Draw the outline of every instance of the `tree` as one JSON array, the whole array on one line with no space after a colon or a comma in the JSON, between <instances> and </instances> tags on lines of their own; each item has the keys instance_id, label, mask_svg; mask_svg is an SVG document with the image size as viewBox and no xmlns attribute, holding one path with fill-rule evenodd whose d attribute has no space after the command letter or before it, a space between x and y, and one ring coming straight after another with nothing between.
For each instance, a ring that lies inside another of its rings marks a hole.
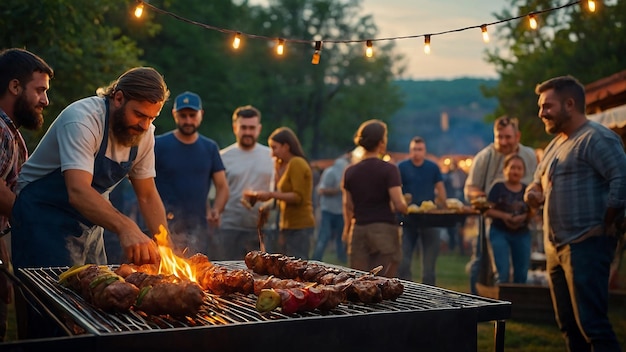
<instances>
[{"instance_id":1,"label":"tree","mask_svg":"<svg viewBox=\"0 0 626 352\"><path fill-rule=\"evenodd\" d=\"M51 82L49 94L51 104L45 111L45 126L39 133L24 133L30 150L34 148L49 125L62 109L74 100L94 94L97 87L105 86L128 68L142 64L138 57L142 52L128 36L124 35L121 27L110 23L110 18L127 18L132 8L128 1L114 0L103 2L90 2L87 7L86 2L79 0L43 0L36 3L16 0L3 0L0 4L0 28L3 28L0 38L2 48L19 47L32 51L48 62L55 71L55 77ZM154 26L147 25L144 30L155 30Z\"/></svg>"},{"instance_id":2,"label":"tree","mask_svg":"<svg viewBox=\"0 0 626 352\"><path fill-rule=\"evenodd\" d=\"M491 119L506 113L520 118L524 143L541 147L550 137L545 134L543 125L537 117L537 97L534 93L535 85L551 77L571 74L586 84L624 69L624 58L622 53L626 52L626 0L616 0L609 3L596 2L598 8L594 14L586 10L586 1L582 1L580 6L573 6L539 15L540 27L535 31L528 29L526 20L506 22L497 32L498 37L507 45L511 57L506 57L497 49L487 52L487 61L494 64L501 78L497 87L482 89L487 97L495 97L500 101ZM517 15L557 7L560 2L552 0L509 0ZM506 10L497 15L498 19L511 18L516 14Z\"/></svg>"},{"instance_id":3,"label":"tree","mask_svg":"<svg viewBox=\"0 0 626 352\"><path fill-rule=\"evenodd\" d=\"M288 56L278 60L272 59L259 68L263 76L268 78L265 82L269 91L278 93L267 97L266 104L279 124L293 127L313 157L333 157L353 146L352 137L359 124L367 119L376 118L388 121L402 103L399 90L393 83L393 64L403 58L393 53L393 43L376 42L376 55L369 60L364 57L365 43L330 43L323 40L365 40L376 36L377 28L371 16L360 16L360 0L337 1L327 0L273 0L266 12L263 24L270 24L264 34L311 41L318 40L322 41L321 59L319 65L311 65L311 59L314 49L312 45L293 44L288 46Z\"/></svg>"},{"instance_id":4,"label":"tree","mask_svg":"<svg viewBox=\"0 0 626 352\"><path fill-rule=\"evenodd\" d=\"M350 146L353 133L361 121L375 117L387 120L401 104L398 89L391 84L393 79L392 64L400 58L392 54L393 44L377 45L377 57L369 61L364 58L364 44L341 44L323 43L320 65L311 65L311 59L314 49L310 42L319 39L364 39L376 37L376 27L370 16L360 17L360 0L339 1L325 0L272 0L267 7L249 5L246 1L239 5L222 1L207 3L202 0L189 0L185 2L164 2L158 5L182 17L219 28L239 31L261 37L255 38L243 36L240 50L233 50L231 46L232 33L225 34L159 15L155 20L163 25L163 30L154 38L137 39L145 52L145 60L166 71L166 79L174 94L184 90L194 90L203 97L205 119L200 131L223 146L234 140L230 128L230 117L236 106L247 104L256 105L263 113L263 140L274 128L284 125L293 128L300 138L310 157L334 156ZM273 53L277 38L286 38L285 56L278 57ZM160 132L173 126L168 119L159 119L155 122Z\"/></svg>"}]
</instances>

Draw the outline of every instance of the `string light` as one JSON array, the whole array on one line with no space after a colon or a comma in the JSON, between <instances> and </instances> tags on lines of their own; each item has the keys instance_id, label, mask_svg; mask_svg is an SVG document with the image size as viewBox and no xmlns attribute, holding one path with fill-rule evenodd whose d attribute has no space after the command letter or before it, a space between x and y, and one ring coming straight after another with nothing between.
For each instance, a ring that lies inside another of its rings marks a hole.
<instances>
[{"instance_id":1,"label":"string light","mask_svg":"<svg viewBox=\"0 0 626 352\"><path fill-rule=\"evenodd\" d=\"M285 40L281 38L279 40L278 38L278 43L276 47L276 51L277 55L281 56L284 54L284 50Z\"/></svg>"},{"instance_id":2,"label":"string light","mask_svg":"<svg viewBox=\"0 0 626 352\"><path fill-rule=\"evenodd\" d=\"M424 40L424 50L425 54L430 54L431 50L430 43L431 40L431 36L429 35L425 35Z\"/></svg>"},{"instance_id":3,"label":"string light","mask_svg":"<svg viewBox=\"0 0 626 352\"><path fill-rule=\"evenodd\" d=\"M535 30L537 27L538 26L536 18L534 14L530 14L528 20L529 18L529 25L531 29Z\"/></svg>"},{"instance_id":4,"label":"string light","mask_svg":"<svg viewBox=\"0 0 626 352\"><path fill-rule=\"evenodd\" d=\"M481 25L480 28L481 28L482 36L484 42L487 43L489 42L489 35L487 31L487 25Z\"/></svg>"},{"instance_id":5,"label":"string light","mask_svg":"<svg viewBox=\"0 0 626 352\"><path fill-rule=\"evenodd\" d=\"M371 58L373 55L373 44L372 40L367 40L366 43L366 57Z\"/></svg>"},{"instance_id":6,"label":"string light","mask_svg":"<svg viewBox=\"0 0 626 352\"><path fill-rule=\"evenodd\" d=\"M546 13L581 4L587 3L587 8L589 12L596 12L596 0L576 0L572 2L551 8L546 9L524 14L514 17L501 19L493 22L442 31L425 35L421 34L402 36L370 39L366 41L366 55L369 57L373 56L373 41L389 41L425 37L425 53L427 50L427 37L442 35L480 28L485 42L489 42L489 36L487 32L487 27L528 17L529 21L536 20L536 15ZM246 33L214 26L187 19L174 13L159 8L147 2L145 3L141 0L136 0L137 4L135 11L135 16L138 17L142 16L144 6L158 13L167 15L181 21L207 29L229 34L234 34L233 47L236 48L241 42L241 37L245 37L270 41L276 40L275 37ZM365 40L359 39L323 39L328 43L340 43L344 44L357 43L361 43ZM284 46L287 39L280 38L276 47L276 51L278 55L284 55ZM289 42L307 44L318 43L310 40L289 38Z\"/></svg>"},{"instance_id":7,"label":"string light","mask_svg":"<svg viewBox=\"0 0 626 352\"><path fill-rule=\"evenodd\" d=\"M143 13L144 6L143 2L139 2L135 9L134 14L136 18L141 18L141 17Z\"/></svg>"},{"instance_id":8,"label":"string light","mask_svg":"<svg viewBox=\"0 0 626 352\"><path fill-rule=\"evenodd\" d=\"M311 63L314 65L315 65L319 64L320 58L320 53L322 45L322 42L320 41L316 41L315 44L315 49L314 53L312 57Z\"/></svg>"},{"instance_id":9,"label":"string light","mask_svg":"<svg viewBox=\"0 0 626 352\"><path fill-rule=\"evenodd\" d=\"M241 33L239 32L237 32L234 37L232 45L234 49L238 49L240 45L241 41Z\"/></svg>"},{"instance_id":10,"label":"string light","mask_svg":"<svg viewBox=\"0 0 626 352\"><path fill-rule=\"evenodd\" d=\"M594 0L588 0L587 3L589 11L593 13L596 9L596 4Z\"/></svg>"}]
</instances>

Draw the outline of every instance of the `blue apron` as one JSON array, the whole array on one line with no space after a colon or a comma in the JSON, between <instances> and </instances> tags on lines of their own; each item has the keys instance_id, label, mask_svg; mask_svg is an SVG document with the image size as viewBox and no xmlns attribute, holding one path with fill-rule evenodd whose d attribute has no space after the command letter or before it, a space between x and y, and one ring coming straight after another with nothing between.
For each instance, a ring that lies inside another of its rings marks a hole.
<instances>
[{"instance_id":1,"label":"blue apron","mask_svg":"<svg viewBox=\"0 0 626 352\"><path fill-rule=\"evenodd\" d=\"M13 266L21 267L69 266L88 263L106 264L102 227L95 225L85 218L69 204L67 189L63 175L60 168L45 176L29 184L22 189L14 204L12 216L12 246ZM108 143L109 127L109 101L105 99L106 110L104 136L94 162L92 187L102 194L115 185L127 175L137 154L137 146L131 147L129 161L119 163L110 159L105 156Z\"/></svg>"}]
</instances>

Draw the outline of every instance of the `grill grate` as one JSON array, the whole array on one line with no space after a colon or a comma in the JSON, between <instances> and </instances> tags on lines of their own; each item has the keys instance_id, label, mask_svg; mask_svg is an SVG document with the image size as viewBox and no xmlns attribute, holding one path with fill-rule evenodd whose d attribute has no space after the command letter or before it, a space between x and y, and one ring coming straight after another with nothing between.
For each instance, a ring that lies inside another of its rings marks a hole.
<instances>
[{"instance_id":1,"label":"grill grate","mask_svg":"<svg viewBox=\"0 0 626 352\"><path fill-rule=\"evenodd\" d=\"M68 267L18 269L25 283L48 300L65 319L72 331L97 335L124 332L164 330L182 328L229 325L245 323L256 323L297 320L311 318L350 316L357 316L375 313L390 313L465 309L478 308L485 316L484 320L504 319L508 317L508 310L498 313L508 303L456 292L440 288L404 281L404 292L396 301L385 301L376 304L342 303L337 308L327 312L313 311L286 315L277 310L262 314L255 309L256 297L252 295L233 294L221 297L206 293L204 303L199 313L192 317L176 318L168 316L154 316L133 310L123 313L108 313L94 307L73 291L62 286L57 283L58 276ZM214 262L214 264L233 269L245 269L245 265L242 261Z\"/></svg>"}]
</instances>

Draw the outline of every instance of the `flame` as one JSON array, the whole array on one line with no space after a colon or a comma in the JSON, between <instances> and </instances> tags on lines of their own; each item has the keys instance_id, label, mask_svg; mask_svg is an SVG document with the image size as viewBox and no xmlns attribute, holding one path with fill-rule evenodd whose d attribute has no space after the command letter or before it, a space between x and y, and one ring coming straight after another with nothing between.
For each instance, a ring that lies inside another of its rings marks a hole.
<instances>
[{"instance_id":1,"label":"flame","mask_svg":"<svg viewBox=\"0 0 626 352\"><path fill-rule=\"evenodd\" d=\"M179 278L189 280L196 283L196 271L185 258L179 257L175 255L169 243L167 231L163 225L159 225L159 234L155 234L155 237L161 259L158 273L165 275L173 275Z\"/></svg>"}]
</instances>

